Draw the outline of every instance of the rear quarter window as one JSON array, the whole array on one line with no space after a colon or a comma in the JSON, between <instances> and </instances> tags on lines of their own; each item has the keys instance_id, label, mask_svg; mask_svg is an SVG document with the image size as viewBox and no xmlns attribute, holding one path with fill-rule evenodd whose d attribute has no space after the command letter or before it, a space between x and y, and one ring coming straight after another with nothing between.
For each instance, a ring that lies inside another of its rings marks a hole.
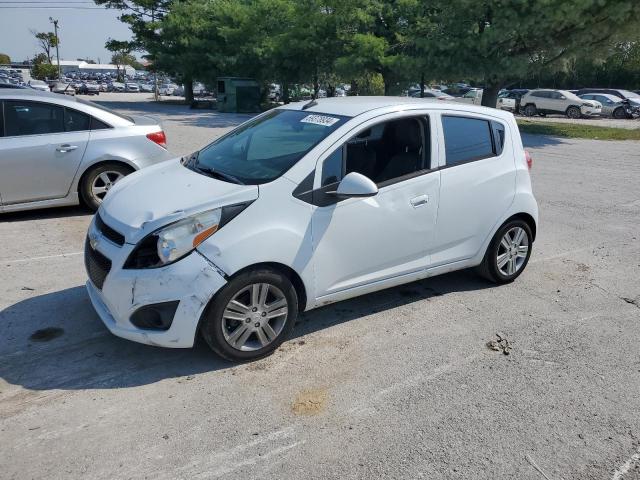
<instances>
[{"instance_id":1,"label":"rear quarter window","mask_svg":"<svg viewBox=\"0 0 640 480\"><path fill-rule=\"evenodd\" d=\"M444 115L442 119L445 143L446 166L449 166L487 158L495 155L494 150L491 121L475 118Z\"/></svg>"}]
</instances>

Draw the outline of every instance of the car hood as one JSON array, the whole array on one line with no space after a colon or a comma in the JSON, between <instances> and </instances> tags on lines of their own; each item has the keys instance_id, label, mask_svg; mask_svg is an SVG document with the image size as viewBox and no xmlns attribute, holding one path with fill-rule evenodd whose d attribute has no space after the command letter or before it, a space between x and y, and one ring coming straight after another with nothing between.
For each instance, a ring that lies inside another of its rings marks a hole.
<instances>
[{"instance_id":1,"label":"car hood","mask_svg":"<svg viewBox=\"0 0 640 480\"><path fill-rule=\"evenodd\" d=\"M143 169L128 176L116 184L105 198L99 210L100 217L111 227L123 234L126 242L134 244L156 229L190 215L215 208L255 200L259 193L257 185L241 185L214 179L184 167L178 158Z\"/></svg>"},{"instance_id":2,"label":"car hood","mask_svg":"<svg viewBox=\"0 0 640 480\"><path fill-rule=\"evenodd\" d=\"M640 106L640 97L632 97L627 99L631 105L636 106Z\"/></svg>"}]
</instances>

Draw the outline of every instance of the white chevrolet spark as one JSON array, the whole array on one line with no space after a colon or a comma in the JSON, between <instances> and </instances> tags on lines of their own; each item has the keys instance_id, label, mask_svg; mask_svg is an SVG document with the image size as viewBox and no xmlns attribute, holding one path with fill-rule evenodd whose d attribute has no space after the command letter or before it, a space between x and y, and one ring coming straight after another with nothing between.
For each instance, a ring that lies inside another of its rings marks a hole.
<instances>
[{"instance_id":1,"label":"white chevrolet spark","mask_svg":"<svg viewBox=\"0 0 640 480\"><path fill-rule=\"evenodd\" d=\"M147 168L120 181L106 197L89 228L85 251L88 293L97 312L111 333L135 341L164 347L191 347L199 331L213 350L227 359L238 361L260 358L275 350L292 332L298 313L344 299L455 270L475 267L488 279L499 284L513 281L526 267L536 233L538 210L530 182L531 159L523 147L514 115L500 110L408 98L348 97L285 105L257 116L192 155Z\"/></svg>"}]
</instances>

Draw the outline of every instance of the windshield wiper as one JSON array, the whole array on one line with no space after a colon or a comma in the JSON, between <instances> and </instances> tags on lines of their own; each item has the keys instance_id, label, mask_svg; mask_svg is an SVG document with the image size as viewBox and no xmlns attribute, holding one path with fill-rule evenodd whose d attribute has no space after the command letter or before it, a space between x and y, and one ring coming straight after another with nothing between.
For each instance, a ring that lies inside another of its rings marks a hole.
<instances>
[{"instance_id":1,"label":"windshield wiper","mask_svg":"<svg viewBox=\"0 0 640 480\"><path fill-rule=\"evenodd\" d=\"M242 185L245 183L236 177L226 173L201 165L196 164L195 168L199 171L208 175L214 178L220 179L226 181Z\"/></svg>"}]
</instances>

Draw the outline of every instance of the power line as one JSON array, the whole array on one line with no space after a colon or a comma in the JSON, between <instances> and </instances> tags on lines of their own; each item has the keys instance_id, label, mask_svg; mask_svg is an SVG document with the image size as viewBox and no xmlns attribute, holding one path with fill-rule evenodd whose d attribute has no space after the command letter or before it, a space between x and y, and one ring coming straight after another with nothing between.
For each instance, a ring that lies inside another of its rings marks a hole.
<instances>
[{"instance_id":1,"label":"power line","mask_svg":"<svg viewBox=\"0 0 640 480\"><path fill-rule=\"evenodd\" d=\"M8 6L0 5L0 9L65 9L88 10L106 10L106 8L98 7L71 6L35 6L31 5L23 6Z\"/></svg>"}]
</instances>

